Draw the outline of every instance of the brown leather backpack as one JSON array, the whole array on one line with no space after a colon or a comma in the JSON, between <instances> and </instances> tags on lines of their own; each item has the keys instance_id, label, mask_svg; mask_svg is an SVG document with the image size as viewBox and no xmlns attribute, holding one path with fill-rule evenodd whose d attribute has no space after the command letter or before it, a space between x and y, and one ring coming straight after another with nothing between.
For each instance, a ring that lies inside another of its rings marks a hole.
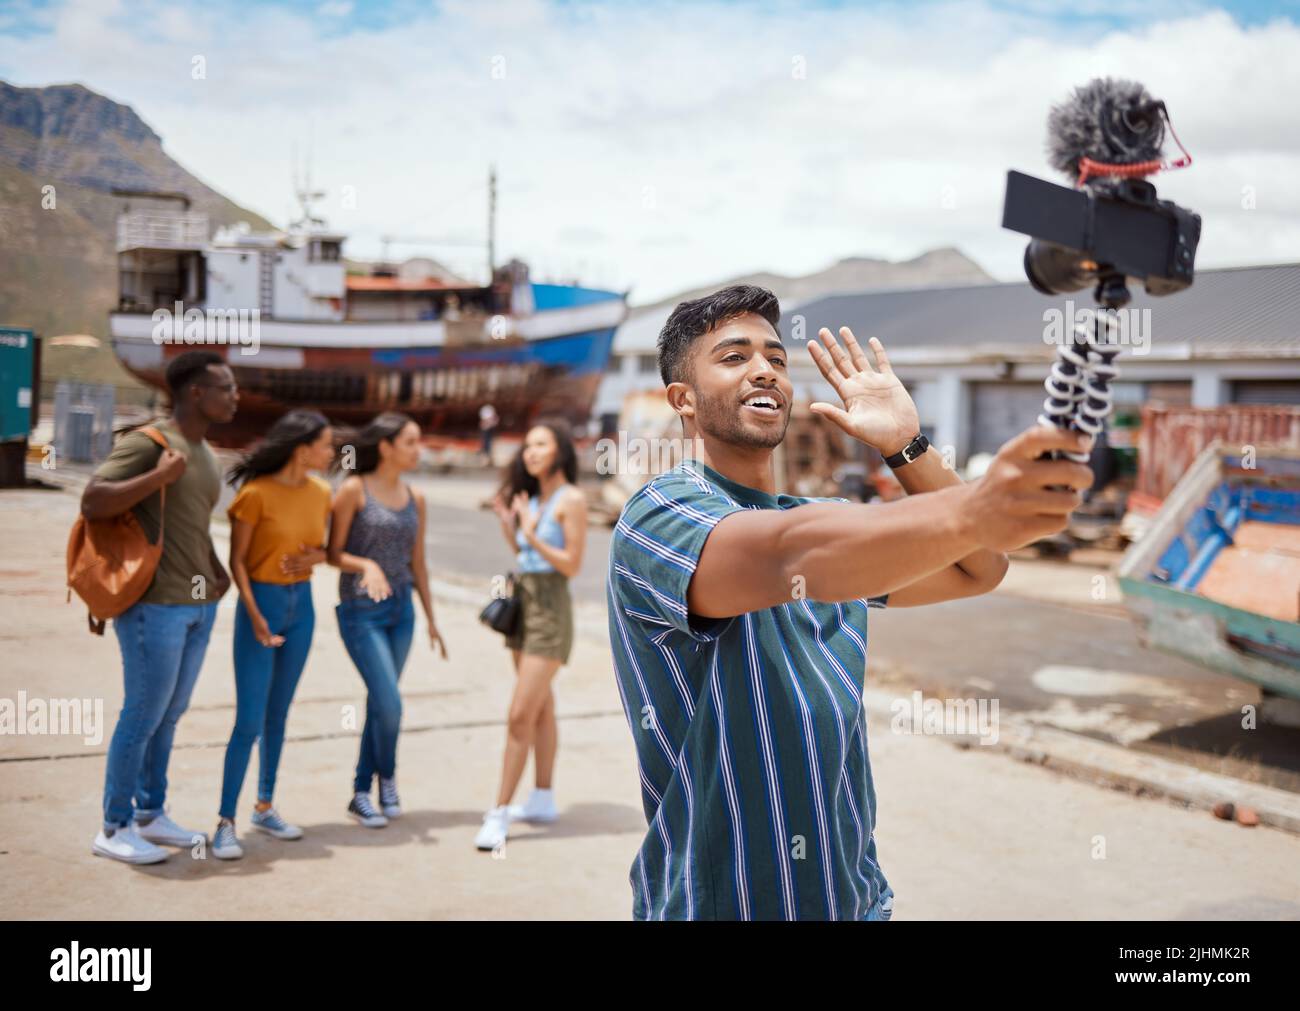
<instances>
[{"instance_id":1,"label":"brown leather backpack","mask_svg":"<svg viewBox=\"0 0 1300 1011\"><path fill-rule=\"evenodd\" d=\"M103 636L107 620L118 616L135 604L144 595L152 581L162 553L166 486L160 489L159 527L157 540L151 543L132 508L117 516L91 520L79 515L73 525L67 547L67 568L68 600L74 590L88 607L88 628L94 634ZM147 436L164 450L170 446L158 428L148 426L136 430Z\"/></svg>"}]
</instances>

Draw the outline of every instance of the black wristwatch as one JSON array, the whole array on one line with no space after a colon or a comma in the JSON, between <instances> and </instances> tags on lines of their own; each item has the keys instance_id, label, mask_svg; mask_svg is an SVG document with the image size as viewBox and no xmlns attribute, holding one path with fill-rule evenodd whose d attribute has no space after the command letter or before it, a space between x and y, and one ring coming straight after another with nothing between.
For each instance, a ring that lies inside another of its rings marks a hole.
<instances>
[{"instance_id":1,"label":"black wristwatch","mask_svg":"<svg viewBox=\"0 0 1300 1011\"><path fill-rule=\"evenodd\" d=\"M926 453L930 444L927 438L923 434L919 434L898 452L884 458L884 462L893 470L915 460Z\"/></svg>"}]
</instances>

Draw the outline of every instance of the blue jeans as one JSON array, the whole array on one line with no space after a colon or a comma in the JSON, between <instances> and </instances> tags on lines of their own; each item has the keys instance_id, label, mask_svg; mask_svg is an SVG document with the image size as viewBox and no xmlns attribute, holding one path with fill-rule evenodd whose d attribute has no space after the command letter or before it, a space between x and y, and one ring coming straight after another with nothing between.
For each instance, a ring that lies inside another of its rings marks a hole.
<instances>
[{"instance_id":1,"label":"blue jeans","mask_svg":"<svg viewBox=\"0 0 1300 1011\"><path fill-rule=\"evenodd\" d=\"M200 671L215 618L217 603L186 605L137 603L113 621L122 657L124 681L124 701L108 751L103 803L105 828L126 827L134 818L146 821L163 812L167 783L167 770L177 722L186 709Z\"/></svg>"},{"instance_id":2,"label":"blue jeans","mask_svg":"<svg viewBox=\"0 0 1300 1011\"><path fill-rule=\"evenodd\" d=\"M233 819L254 742L259 742L259 770L258 801L272 801L288 711L305 664L313 635L315 618L309 579L288 585L250 581L253 597L272 634L283 636L285 641L277 647L263 646L255 637L250 616L241 598L237 608L234 637L234 657L236 692L236 720L225 754L220 817Z\"/></svg>"},{"instance_id":3,"label":"blue jeans","mask_svg":"<svg viewBox=\"0 0 1300 1011\"><path fill-rule=\"evenodd\" d=\"M863 918L864 921L889 921L892 917L894 892L891 886L887 885Z\"/></svg>"},{"instance_id":4,"label":"blue jeans","mask_svg":"<svg viewBox=\"0 0 1300 1011\"><path fill-rule=\"evenodd\" d=\"M394 586L391 597L377 603L368 598L344 600L335 608L342 639L367 688L367 708L354 784L355 792L370 792L376 772L385 779L395 776L397 742L402 710L398 681L409 651L414 629L414 613L411 584Z\"/></svg>"}]
</instances>

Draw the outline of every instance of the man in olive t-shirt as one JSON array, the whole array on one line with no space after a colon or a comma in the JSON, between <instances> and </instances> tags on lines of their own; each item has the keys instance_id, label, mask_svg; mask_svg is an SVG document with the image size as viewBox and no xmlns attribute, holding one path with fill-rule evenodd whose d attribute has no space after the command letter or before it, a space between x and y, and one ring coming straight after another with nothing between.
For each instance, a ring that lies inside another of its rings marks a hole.
<instances>
[{"instance_id":1,"label":"man in olive t-shirt","mask_svg":"<svg viewBox=\"0 0 1300 1011\"><path fill-rule=\"evenodd\" d=\"M167 368L166 377L174 405L172 418L155 426L169 445L165 450L139 430L124 435L83 492L82 513L91 519L115 516L132 509L149 537L156 540L161 524L163 548L155 576L141 599L114 620L124 671L124 701L107 755L103 826L92 847L93 853L130 863L155 863L168 855L158 844L185 847L203 839L203 834L180 828L166 814L167 769L177 722L187 708L206 650L218 601L228 588L230 579L216 555L209 532L210 515L220 494L220 468L204 438L209 427L232 419L239 399L232 372L218 352L194 350L175 357Z\"/></svg>"},{"instance_id":2,"label":"man in olive t-shirt","mask_svg":"<svg viewBox=\"0 0 1300 1011\"><path fill-rule=\"evenodd\" d=\"M166 486L165 521L163 526L164 548L153 580L139 602L170 605L190 605L204 602L206 586L217 584L217 565L210 533L210 516L220 496L220 471L215 455L205 441L189 442L171 419L154 425L172 449L185 458L185 469L175 482ZM125 434L117 443L108 459L95 471L95 477L107 481L121 481L153 471L162 453L160 446L138 430ZM132 508L150 540L157 540L161 497L156 492Z\"/></svg>"}]
</instances>

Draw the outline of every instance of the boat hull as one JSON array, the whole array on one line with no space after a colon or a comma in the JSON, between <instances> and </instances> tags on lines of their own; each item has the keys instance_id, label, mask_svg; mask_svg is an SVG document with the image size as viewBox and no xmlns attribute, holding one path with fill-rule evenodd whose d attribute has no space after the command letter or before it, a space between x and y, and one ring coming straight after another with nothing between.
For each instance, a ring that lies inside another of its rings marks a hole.
<instances>
[{"instance_id":1,"label":"boat hull","mask_svg":"<svg viewBox=\"0 0 1300 1011\"><path fill-rule=\"evenodd\" d=\"M1297 589L1295 556L1285 546L1265 552L1235 548L1249 522L1271 533L1262 543L1284 545L1300 531L1300 449L1261 445L1245 467L1239 446L1216 441L1207 446L1171 492L1146 534L1127 551L1117 572L1126 605L1147 645L1252 683L1273 694L1300 700L1300 626L1294 613L1272 612L1274 604L1295 606ZM1211 592L1207 585L1219 558L1233 562Z\"/></svg>"},{"instance_id":2,"label":"boat hull","mask_svg":"<svg viewBox=\"0 0 1300 1011\"><path fill-rule=\"evenodd\" d=\"M365 333L351 343L346 334L333 335L328 345L260 343L255 347L202 340L162 342L134 333L114 337L113 348L125 368L142 381L165 392L164 374L168 362L183 352L206 346L223 354L234 373L240 392L239 412L233 423L213 429L211 439L222 446L241 446L260 436L274 420L292 408L313 407L340 425L361 425L383 411L402 411L418 421L427 436L470 437L478 434L478 413L483 404L493 404L501 420L499 432L521 432L540 417L559 417L578 427L588 421L612 347L616 325L553 336L526 338L516 333L501 339L457 346L420 346L417 339L381 345L363 342ZM126 326L114 326L115 334L133 329Z\"/></svg>"}]
</instances>

